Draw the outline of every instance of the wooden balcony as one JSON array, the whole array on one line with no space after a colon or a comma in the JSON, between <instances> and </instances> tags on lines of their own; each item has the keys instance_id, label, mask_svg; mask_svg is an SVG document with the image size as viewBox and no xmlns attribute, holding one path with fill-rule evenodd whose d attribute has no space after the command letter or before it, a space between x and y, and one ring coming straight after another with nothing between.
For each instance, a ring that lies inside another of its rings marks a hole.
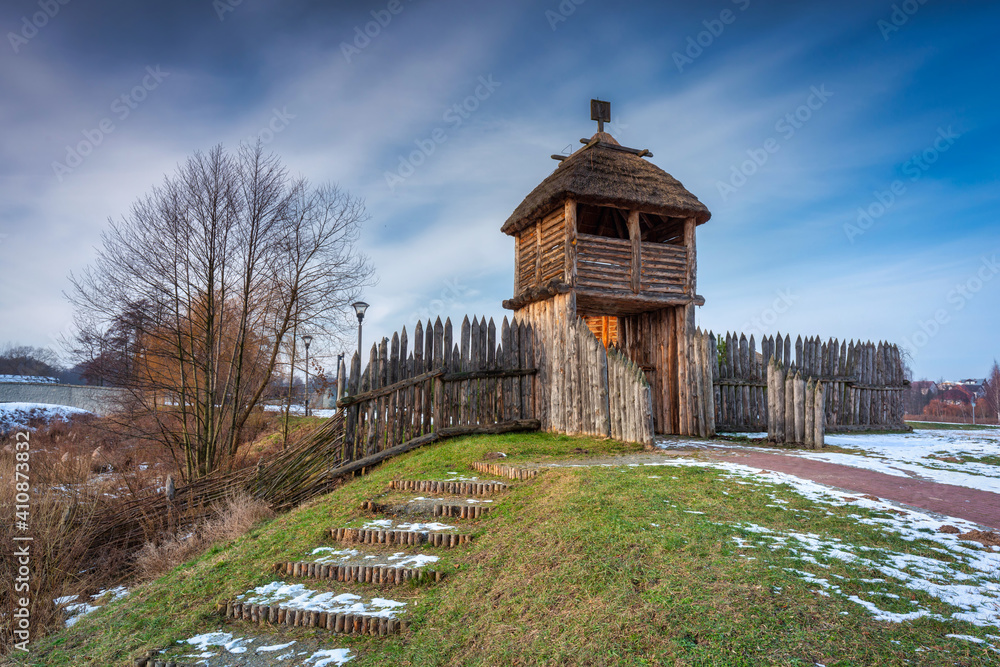
<instances>
[{"instance_id":1,"label":"wooden balcony","mask_svg":"<svg viewBox=\"0 0 1000 667\"><path fill-rule=\"evenodd\" d=\"M646 242L638 243L639 253L638 261L633 263L633 242L626 240L579 234L576 247L576 288L580 310L623 313L637 312L670 305L677 305L690 302L695 296L688 293L687 250L684 246ZM633 266L638 266L638 281L633 281Z\"/></svg>"}]
</instances>

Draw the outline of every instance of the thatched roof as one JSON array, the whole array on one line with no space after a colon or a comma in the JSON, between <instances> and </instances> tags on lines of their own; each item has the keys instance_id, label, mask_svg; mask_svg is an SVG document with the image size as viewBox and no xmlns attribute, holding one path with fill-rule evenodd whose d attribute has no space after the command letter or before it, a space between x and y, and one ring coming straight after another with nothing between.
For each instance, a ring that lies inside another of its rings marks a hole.
<instances>
[{"instance_id":1,"label":"thatched roof","mask_svg":"<svg viewBox=\"0 0 1000 667\"><path fill-rule=\"evenodd\" d=\"M582 203L605 205L674 217L694 217L699 225L709 220L711 214L707 207L702 203L677 180L630 149L622 148L610 134L601 132L594 135L589 143L561 162L554 172L533 190L520 204L502 227L502 232L512 235L538 218L567 197L572 197Z\"/></svg>"}]
</instances>

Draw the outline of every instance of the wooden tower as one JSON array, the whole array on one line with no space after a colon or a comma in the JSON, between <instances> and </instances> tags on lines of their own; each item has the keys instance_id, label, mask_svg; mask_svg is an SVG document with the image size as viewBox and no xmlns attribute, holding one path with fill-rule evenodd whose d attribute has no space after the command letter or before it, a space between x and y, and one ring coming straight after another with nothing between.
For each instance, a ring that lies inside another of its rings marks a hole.
<instances>
[{"instance_id":1,"label":"wooden tower","mask_svg":"<svg viewBox=\"0 0 1000 667\"><path fill-rule=\"evenodd\" d=\"M710 219L710 211L676 179L647 160L651 152L623 147L603 129L603 121L610 121L610 108L591 103L600 128L589 140L581 139L584 146L569 156L552 156L560 161L558 167L522 201L501 229L515 239L514 297L502 304L523 321L581 316L605 346L616 345L644 371L651 387L654 428L659 433L691 434L694 405L688 390L695 306L705 302L696 292L696 227Z\"/></svg>"}]
</instances>

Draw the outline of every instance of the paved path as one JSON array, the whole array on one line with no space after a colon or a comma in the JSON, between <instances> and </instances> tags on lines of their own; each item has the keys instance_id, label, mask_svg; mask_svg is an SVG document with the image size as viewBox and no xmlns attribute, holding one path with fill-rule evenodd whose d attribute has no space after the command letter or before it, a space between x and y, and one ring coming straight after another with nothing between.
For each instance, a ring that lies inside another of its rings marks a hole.
<instances>
[{"instance_id":1,"label":"paved path","mask_svg":"<svg viewBox=\"0 0 1000 667\"><path fill-rule=\"evenodd\" d=\"M742 449L723 450L715 449L702 449L697 452L701 456L789 474L816 482L929 510L937 513L960 518L1000 530L1000 494L930 481L889 475L869 470L809 459L797 456Z\"/></svg>"}]
</instances>

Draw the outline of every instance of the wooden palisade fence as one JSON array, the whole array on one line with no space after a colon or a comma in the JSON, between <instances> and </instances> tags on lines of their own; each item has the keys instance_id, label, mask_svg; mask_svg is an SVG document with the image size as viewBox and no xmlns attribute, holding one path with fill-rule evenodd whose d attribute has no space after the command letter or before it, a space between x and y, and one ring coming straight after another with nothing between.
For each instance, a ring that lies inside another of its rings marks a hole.
<instances>
[{"instance_id":1,"label":"wooden palisade fence","mask_svg":"<svg viewBox=\"0 0 1000 667\"><path fill-rule=\"evenodd\" d=\"M568 294L558 294L551 298L526 305L518 311L519 317L531 324L535 334L535 359L538 370L537 416L543 430L569 434L591 435L647 444L653 442L652 391L642 368L621 351L613 347L606 349L571 305Z\"/></svg>"},{"instance_id":2,"label":"wooden palisade fence","mask_svg":"<svg viewBox=\"0 0 1000 667\"><path fill-rule=\"evenodd\" d=\"M766 399L768 440L779 443L800 444L813 449L820 449L824 444L825 422L825 389L822 382L811 378L806 379L794 367L787 369L772 356L767 366L767 390Z\"/></svg>"},{"instance_id":3,"label":"wooden palisade fence","mask_svg":"<svg viewBox=\"0 0 1000 667\"><path fill-rule=\"evenodd\" d=\"M725 339L719 341L719 351L714 373L716 422L720 431L764 431L768 426L767 367L772 358L778 361L786 372L793 368L804 378L811 378L824 384L824 417L827 431L844 431L874 429L892 430L905 428L903 421L904 407L903 398L906 385L901 355L897 346L889 343L822 341L817 337L796 340L793 345L790 336L764 337L758 352L755 337L727 333Z\"/></svg>"},{"instance_id":4,"label":"wooden palisade fence","mask_svg":"<svg viewBox=\"0 0 1000 667\"><path fill-rule=\"evenodd\" d=\"M465 317L456 341L450 320L415 325L412 351L406 329L372 347L367 366L362 373L360 356L354 354L349 375L341 366L341 382L349 394L336 404L347 411L343 458L352 461L410 443L421 443L435 438L466 433L537 429L540 425L534 417L534 336L531 327L515 320L512 325L505 317L499 333L492 320Z\"/></svg>"}]
</instances>

